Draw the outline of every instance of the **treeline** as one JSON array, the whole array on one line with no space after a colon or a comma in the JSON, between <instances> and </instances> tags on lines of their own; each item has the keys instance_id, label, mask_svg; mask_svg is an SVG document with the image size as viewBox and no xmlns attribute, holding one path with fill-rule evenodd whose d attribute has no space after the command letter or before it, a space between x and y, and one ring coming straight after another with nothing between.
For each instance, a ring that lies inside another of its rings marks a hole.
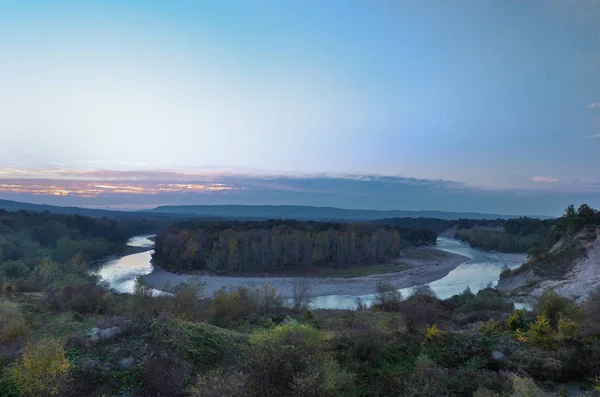
<instances>
[{"instance_id":1,"label":"treeline","mask_svg":"<svg viewBox=\"0 0 600 397\"><path fill-rule=\"evenodd\" d=\"M502 232L491 231L476 229L463 229L457 231L454 236L459 239L468 243L473 247L489 251L495 251L513 253L524 253L528 251L538 236L528 235L530 236L522 236L510 234Z\"/></svg>"},{"instance_id":2,"label":"treeline","mask_svg":"<svg viewBox=\"0 0 600 397\"><path fill-rule=\"evenodd\" d=\"M36 212L24 211L10 212L0 209L0 282L7 282L18 290L36 291L47 287L50 281L64 277L74 269L71 265L75 263L82 266L77 269L77 277L86 278L85 262L124 252L126 240L132 235L156 230L155 221L143 219L118 220L103 218L93 218L77 215L62 215L45 212Z\"/></svg>"},{"instance_id":3,"label":"treeline","mask_svg":"<svg viewBox=\"0 0 600 397\"><path fill-rule=\"evenodd\" d=\"M478 221L474 221L471 228L465 228L470 222L460 222L455 237L470 243L474 247L489 250L495 250L503 252L519 252L528 253L533 256L549 251L560 239L572 237L586 225L600 225L600 212L583 203L577 210L573 205L568 206L563 216L556 219L541 220L536 218L522 217L493 223L494 226L502 226L505 231L486 230L478 227L483 225Z\"/></svg>"},{"instance_id":4,"label":"treeline","mask_svg":"<svg viewBox=\"0 0 600 397\"><path fill-rule=\"evenodd\" d=\"M316 267L337 267L381 263L397 258L402 248L436 243L437 235L434 231L424 228L404 228L363 223L306 222L287 220L273 220L258 222L213 221L194 220L181 223L159 234L156 239L154 258L162 267L174 271L198 270L236 272L257 271L267 271Z\"/></svg>"},{"instance_id":5,"label":"treeline","mask_svg":"<svg viewBox=\"0 0 600 397\"><path fill-rule=\"evenodd\" d=\"M487 225L475 224L468 228L466 222L460 223L458 229L455 233L454 237L467 242L473 247L479 248L485 250L492 250L504 252L526 253L534 246L538 247L549 248L556 243L560 237L555 227L557 220L553 219L543 220L527 217L521 217ZM502 226L500 230L490 230L481 226L494 227Z\"/></svg>"},{"instance_id":6,"label":"treeline","mask_svg":"<svg viewBox=\"0 0 600 397\"><path fill-rule=\"evenodd\" d=\"M572 204L567 207L563 216L555 220L545 244L534 241L528 251L529 260L516 269L506 269L500 274L502 280L522 273L531 270L539 277L558 280L562 279L573 267L577 259L586 255L586 249L581 240L574 237L587 225L594 226L600 225L600 212L583 203L577 210ZM584 240L591 236L592 241L596 239L596 233L587 234L583 233L578 236ZM551 248L560 240L561 244L554 249Z\"/></svg>"}]
</instances>

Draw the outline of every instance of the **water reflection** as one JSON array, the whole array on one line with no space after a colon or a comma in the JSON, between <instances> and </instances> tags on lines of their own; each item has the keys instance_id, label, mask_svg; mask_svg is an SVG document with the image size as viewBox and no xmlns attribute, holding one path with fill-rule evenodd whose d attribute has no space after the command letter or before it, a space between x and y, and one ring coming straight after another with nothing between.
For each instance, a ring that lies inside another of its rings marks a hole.
<instances>
[{"instance_id":1,"label":"water reflection","mask_svg":"<svg viewBox=\"0 0 600 397\"><path fill-rule=\"evenodd\" d=\"M442 237L438 239L436 248L449 252L462 255L471 259L460 265L443 278L428 284L440 299L445 299L462 292L468 287L475 293L484 288L489 284L496 285L498 281L500 273L505 265L511 268L518 267L522 262L514 257L506 259L501 255L491 252L487 252L472 248L458 240ZM316 297L314 301L314 307L334 309L339 308L356 308L356 299L359 298L368 305L374 301L375 294L358 296L337 295ZM410 287L400 290L404 296L410 295Z\"/></svg>"},{"instance_id":2,"label":"water reflection","mask_svg":"<svg viewBox=\"0 0 600 397\"><path fill-rule=\"evenodd\" d=\"M107 283L111 289L121 293L133 293L136 278L141 275L147 275L153 271L153 266L151 263L151 257L153 250L143 252L125 256L117 259L104 262L92 267L91 274L99 276L101 280ZM126 244L132 247L151 248L154 243L150 239L151 235L147 236L137 236L130 239Z\"/></svg>"},{"instance_id":3,"label":"water reflection","mask_svg":"<svg viewBox=\"0 0 600 397\"><path fill-rule=\"evenodd\" d=\"M470 259L460 265L443 278L428 284L440 299L444 299L461 292L468 287L475 293L490 284L495 285L499 279L499 275L505 265L511 268L519 266L521 262L514 258L506 259L501 255L472 248L468 245L454 239L444 238L439 238L436 247L441 250L462 255ZM102 263L92 269L92 273L97 275L113 289L118 292L127 293L133 292L135 280L138 276L150 274L153 270L151 262L152 251L150 250ZM346 295L335 295L314 297L313 307L335 309L347 308L354 309L358 297L368 306L372 303L375 297L374 293L360 296ZM137 236L128 241L129 246L151 248L154 244L149 238L153 236ZM410 295L410 288L400 290L404 296Z\"/></svg>"}]
</instances>

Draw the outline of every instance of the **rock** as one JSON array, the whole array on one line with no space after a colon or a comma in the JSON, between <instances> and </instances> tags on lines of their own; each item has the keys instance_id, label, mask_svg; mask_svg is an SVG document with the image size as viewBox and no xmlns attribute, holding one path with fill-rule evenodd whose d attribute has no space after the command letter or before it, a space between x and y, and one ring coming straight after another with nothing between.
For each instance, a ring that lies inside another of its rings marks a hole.
<instances>
[{"instance_id":1,"label":"rock","mask_svg":"<svg viewBox=\"0 0 600 397\"><path fill-rule=\"evenodd\" d=\"M122 368L128 368L134 365L135 363L135 358L130 356L128 357L126 357L120 360L119 363L120 364Z\"/></svg>"},{"instance_id":2,"label":"rock","mask_svg":"<svg viewBox=\"0 0 600 397\"><path fill-rule=\"evenodd\" d=\"M491 358L496 361L502 361L506 360L506 356L501 352L496 350L491 353Z\"/></svg>"},{"instance_id":3,"label":"rock","mask_svg":"<svg viewBox=\"0 0 600 397\"><path fill-rule=\"evenodd\" d=\"M86 336L88 338L95 341L109 339L121 334L122 330L120 326L114 326L108 328L102 329L95 327L87 331Z\"/></svg>"}]
</instances>

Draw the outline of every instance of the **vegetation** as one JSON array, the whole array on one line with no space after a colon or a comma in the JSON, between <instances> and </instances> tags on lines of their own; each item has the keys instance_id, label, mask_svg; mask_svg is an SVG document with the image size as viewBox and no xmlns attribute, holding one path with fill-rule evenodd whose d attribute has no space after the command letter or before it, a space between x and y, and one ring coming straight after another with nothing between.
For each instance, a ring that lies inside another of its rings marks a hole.
<instances>
[{"instance_id":1,"label":"vegetation","mask_svg":"<svg viewBox=\"0 0 600 397\"><path fill-rule=\"evenodd\" d=\"M26 251L16 259L0 259L0 397L32 396L264 396L555 396L564 395L563 385L577 383L582 395L594 395L600 368L600 289L581 305L547 292L531 312L516 311L500 292L490 287L474 293L470 289L448 299L438 299L430 288L420 285L404 296L388 284L379 284L374 306L361 305L360 310L310 310L310 284L299 281L295 287L295 298L289 306L271 285L217 291L211 296L204 296L201 282L179 286L167 294L157 295L139 281L133 294L118 294L96 285L97 280L87 274L82 264L89 253L76 251L67 261L55 256L55 247L34 237L39 221L17 228L36 215L11 213L1 225L12 231L1 236ZM72 241L88 241L99 237L119 247L125 239L111 239L108 232L93 236L69 225ZM383 231L396 233L394 227Z\"/></svg>"},{"instance_id":2,"label":"vegetation","mask_svg":"<svg viewBox=\"0 0 600 397\"><path fill-rule=\"evenodd\" d=\"M465 228L466 225L460 223L458 229L455 234L455 237L464 241L468 242L471 246L485 250L493 250L503 252L510 252L527 253L533 246L543 249L550 249L559 238L557 230L553 228L556 220L541 220L533 218L522 217L499 222L499 225L492 228L488 228L476 224L469 228Z\"/></svg>"},{"instance_id":3,"label":"vegetation","mask_svg":"<svg viewBox=\"0 0 600 397\"><path fill-rule=\"evenodd\" d=\"M600 225L600 213L584 203L576 211L572 204L565 210L565 214L555 221L549 234L553 236L550 240L553 244L539 244L536 240L529 249L529 260L518 268L514 269L505 269L501 274L501 278L507 278L531 271L537 276L544 279L561 279L571 270L576 260L586 255L585 242L585 225ZM592 238L596 239L595 230ZM581 238L576 238L579 232ZM561 241L554 247L555 243Z\"/></svg>"},{"instance_id":4,"label":"vegetation","mask_svg":"<svg viewBox=\"0 0 600 397\"><path fill-rule=\"evenodd\" d=\"M391 261L397 258L404 247L436 243L437 234L429 229L417 228L407 229L389 226L379 226L372 224L351 224L271 220L262 222L198 221L194 220L181 223L160 233L156 239L154 259L168 270L176 271L205 270L213 272L246 272L317 268L321 267L332 268L377 264Z\"/></svg>"}]
</instances>

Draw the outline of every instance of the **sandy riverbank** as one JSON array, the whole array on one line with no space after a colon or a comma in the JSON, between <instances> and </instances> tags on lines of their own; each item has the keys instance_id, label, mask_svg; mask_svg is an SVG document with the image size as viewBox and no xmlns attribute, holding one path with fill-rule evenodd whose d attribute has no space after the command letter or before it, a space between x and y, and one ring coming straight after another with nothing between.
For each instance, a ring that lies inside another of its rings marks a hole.
<instances>
[{"instance_id":1,"label":"sandy riverbank","mask_svg":"<svg viewBox=\"0 0 600 397\"><path fill-rule=\"evenodd\" d=\"M293 277L239 277L204 275L195 277L205 283L205 294L210 295L221 287L234 287L248 285L259 285L269 280L284 297L292 297L293 283L300 278L307 278L312 285L312 296L346 295L353 295L357 296L375 293L377 281L386 280L399 289L419 284L425 284L442 278L459 265L469 259L464 256L443 251L432 248L422 248L417 250L415 254L399 258L401 262L410 265L409 269L399 272L347 278L332 277L328 278ZM189 281L193 276L182 274L175 274L156 267L153 272L143 277L150 287L163 290L166 284L173 286Z\"/></svg>"}]
</instances>

